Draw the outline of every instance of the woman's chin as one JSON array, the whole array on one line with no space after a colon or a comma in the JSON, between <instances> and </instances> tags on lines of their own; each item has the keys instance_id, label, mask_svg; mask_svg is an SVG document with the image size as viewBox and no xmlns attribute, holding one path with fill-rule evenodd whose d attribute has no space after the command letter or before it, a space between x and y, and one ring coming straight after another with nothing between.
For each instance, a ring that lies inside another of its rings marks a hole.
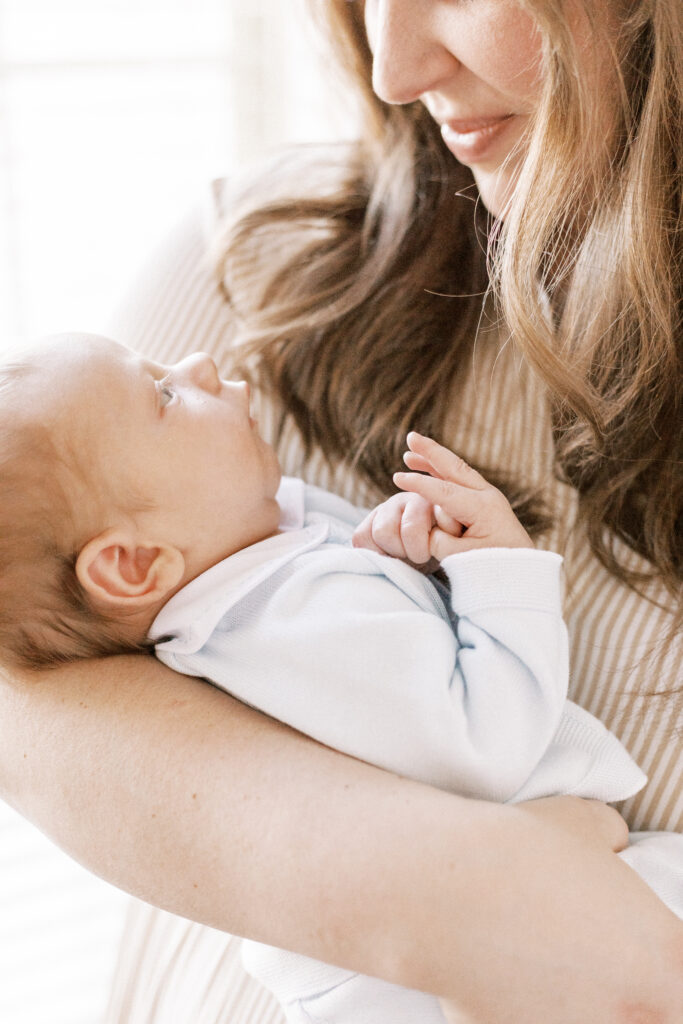
<instances>
[{"instance_id":1,"label":"woman's chin","mask_svg":"<svg viewBox=\"0 0 683 1024\"><path fill-rule=\"evenodd\" d=\"M491 215L496 218L504 219L506 210L513 193L516 180L516 175L506 168L497 168L490 171L473 166L472 171L477 185L481 201Z\"/></svg>"}]
</instances>

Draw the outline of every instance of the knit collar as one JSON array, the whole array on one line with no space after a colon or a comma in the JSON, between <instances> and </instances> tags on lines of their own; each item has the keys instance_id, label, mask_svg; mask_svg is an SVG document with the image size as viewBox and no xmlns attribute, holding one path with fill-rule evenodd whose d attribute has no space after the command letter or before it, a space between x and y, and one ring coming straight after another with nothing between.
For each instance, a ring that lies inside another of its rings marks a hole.
<instances>
[{"instance_id":1,"label":"knit collar","mask_svg":"<svg viewBox=\"0 0 683 1024\"><path fill-rule=\"evenodd\" d=\"M224 614L251 591L297 555L322 543L328 535L329 525L321 520L305 526L305 486L301 480L284 477L276 496L281 512L278 534L243 549L216 564L191 581L171 598L155 618L148 635L158 649L182 653L192 653L198 650L209 637Z\"/></svg>"}]
</instances>

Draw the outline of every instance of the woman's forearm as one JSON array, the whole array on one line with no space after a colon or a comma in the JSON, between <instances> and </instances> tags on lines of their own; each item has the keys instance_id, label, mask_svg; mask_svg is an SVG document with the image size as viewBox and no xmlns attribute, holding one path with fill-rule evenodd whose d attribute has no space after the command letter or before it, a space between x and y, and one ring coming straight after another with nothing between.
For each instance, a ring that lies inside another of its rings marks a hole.
<instances>
[{"instance_id":1,"label":"woman's forearm","mask_svg":"<svg viewBox=\"0 0 683 1024\"><path fill-rule=\"evenodd\" d=\"M611 852L607 841L581 832L608 826L597 810L575 806L576 829L563 829L550 822L544 803L514 808L468 801L398 778L328 750L259 715L208 686L174 674L150 658L120 658L0 686L0 793L89 868L146 900L196 920L455 999L477 1020L499 1024L583 1024L641 1020L647 1007L670 1015L650 1019L673 1022L683 999L683 941L681 926Z\"/></svg>"}]
</instances>

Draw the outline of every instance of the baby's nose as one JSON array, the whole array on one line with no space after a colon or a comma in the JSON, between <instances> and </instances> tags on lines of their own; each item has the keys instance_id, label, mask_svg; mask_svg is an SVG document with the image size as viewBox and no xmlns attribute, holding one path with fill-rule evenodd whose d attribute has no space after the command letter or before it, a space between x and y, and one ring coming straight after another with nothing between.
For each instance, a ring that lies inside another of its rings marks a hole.
<instances>
[{"instance_id":1,"label":"baby's nose","mask_svg":"<svg viewBox=\"0 0 683 1024\"><path fill-rule=\"evenodd\" d=\"M202 352L197 352L185 358L178 366L178 370L195 384L204 389L214 392L220 390L220 377L215 363L211 356Z\"/></svg>"}]
</instances>

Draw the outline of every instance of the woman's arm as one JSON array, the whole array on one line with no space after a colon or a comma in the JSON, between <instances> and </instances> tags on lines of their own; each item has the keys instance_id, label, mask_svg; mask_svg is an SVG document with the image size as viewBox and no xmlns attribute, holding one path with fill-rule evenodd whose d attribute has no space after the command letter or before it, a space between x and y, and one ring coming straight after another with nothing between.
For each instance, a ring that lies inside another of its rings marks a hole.
<instances>
[{"instance_id":1,"label":"woman's arm","mask_svg":"<svg viewBox=\"0 0 683 1024\"><path fill-rule=\"evenodd\" d=\"M570 799L510 807L465 800L386 773L333 752L269 720L194 679L174 675L153 659L138 657L81 665L26 680L3 680L0 690L0 793L88 867L144 899L194 919L455 999L476 1019L487 1024L582 1024L645 1020L674 1023L683 1001L683 927L610 850L623 841L623 825L611 811Z\"/></svg>"}]
</instances>

